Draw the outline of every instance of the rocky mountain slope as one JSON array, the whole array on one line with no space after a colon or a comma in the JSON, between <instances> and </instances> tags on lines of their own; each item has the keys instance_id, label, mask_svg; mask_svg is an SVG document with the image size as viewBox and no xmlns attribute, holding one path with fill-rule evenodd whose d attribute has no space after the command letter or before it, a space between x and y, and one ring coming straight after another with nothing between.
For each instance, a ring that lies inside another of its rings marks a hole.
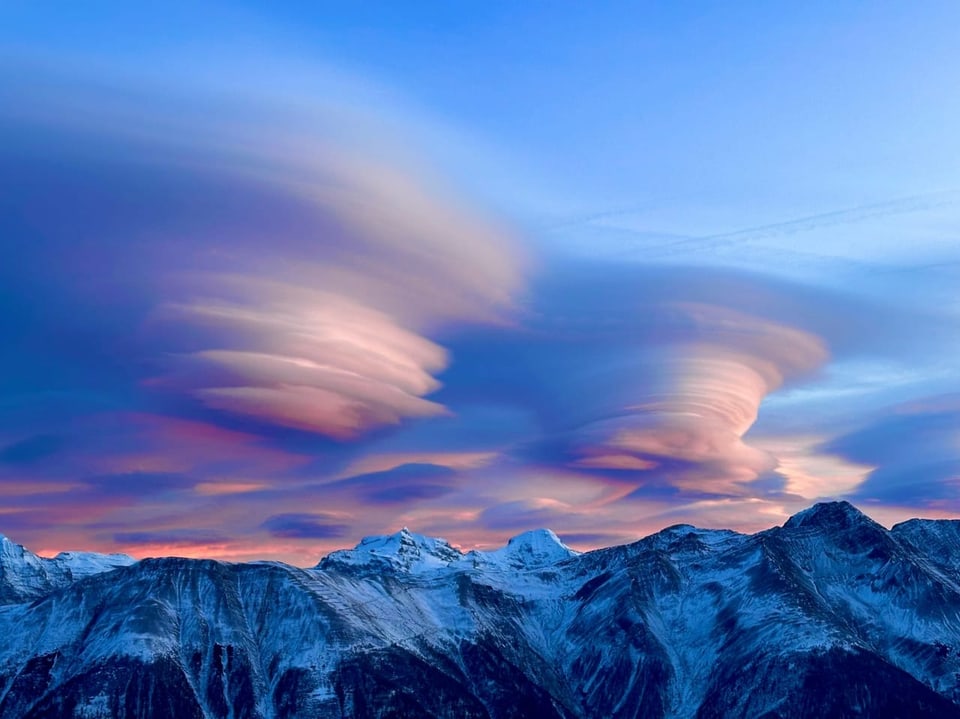
<instances>
[{"instance_id":1,"label":"rocky mountain slope","mask_svg":"<svg viewBox=\"0 0 960 719\"><path fill-rule=\"evenodd\" d=\"M40 557L0 535L0 604L8 604L30 600L46 595L53 591L70 585L76 580L116 568L133 564L136 560L129 556L121 554L106 555L83 552L63 552L51 559Z\"/></svg>"},{"instance_id":2,"label":"rocky mountain slope","mask_svg":"<svg viewBox=\"0 0 960 719\"><path fill-rule=\"evenodd\" d=\"M845 502L815 505L779 527L751 535L676 525L630 545L577 554L544 529L520 535L499 551L461 553L443 541L404 531L328 555L312 570L271 563L232 564L214 561L66 555L46 561L3 539L0 558L0 719L49 719L55 717L166 719L409 717L960 717L960 522L911 520L888 531Z\"/></svg>"}]
</instances>

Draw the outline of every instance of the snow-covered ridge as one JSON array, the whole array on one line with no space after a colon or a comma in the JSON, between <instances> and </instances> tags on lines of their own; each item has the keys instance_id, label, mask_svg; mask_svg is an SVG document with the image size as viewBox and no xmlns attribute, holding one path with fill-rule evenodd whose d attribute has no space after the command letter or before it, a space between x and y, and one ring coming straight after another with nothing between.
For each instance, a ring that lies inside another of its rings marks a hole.
<instances>
[{"instance_id":1,"label":"snow-covered ridge","mask_svg":"<svg viewBox=\"0 0 960 719\"><path fill-rule=\"evenodd\" d=\"M317 566L321 568L337 565L347 567L390 567L410 572L442 568L461 558L462 554L443 539L429 537L411 532L405 527L395 534L364 537L355 548L335 551L325 557Z\"/></svg>"},{"instance_id":2,"label":"snow-covered ridge","mask_svg":"<svg viewBox=\"0 0 960 719\"><path fill-rule=\"evenodd\" d=\"M745 536L737 532L725 529L703 529L687 524L677 524L666 528L641 540L641 543L666 551L695 550L701 550L720 546L727 542L734 541Z\"/></svg>"},{"instance_id":3,"label":"snow-covered ridge","mask_svg":"<svg viewBox=\"0 0 960 719\"><path fill-rule=\"evenodd\" d=\"M133 564L137 560L125 554L101 554L89 552L62 552L53 558L41 557L0 534L0 602L24 600L55 589L67 586L79 579Z\"/></svg>"},{"instance_id":4,"label":"snow-covered ridge","mask_svg":"<svg viewBox=\"0 0 960 719\"><path fill-rule=\"evenodd\" d=\"M470 551L467 558L482 565L513 569L534 569L553 565L576 556L578 553L566 546L555 533L548 529L538 529L523 533L510 539L505 547L488 551Z\"/></svg>"},{"instance_id":5,"label":"snow-covered ridge","mask_svg":"<svg viewBox=\"0 0 960 719\"><path fill-rule=\"evenodd\" d=\"M552 565L579 554L566 546L555 533L548 529L531 530L511 538L504 547L493 550L472 550L464 554L445 540L414 533L405 527L395 534L364 537L353 549L338 550L328 555L316 567L321 569L350 567L380 569L390 568L394 570L417 573L445 569L461 569L480 566L504 569L534 569Z\"/></svg>"},{"instance_id":6,"label":"snow-covered ridge","mask_svg":"<svg viewBox=\"0 0 960 719\"><path fill-rule=\"evenodd\" d=\"M118 568L133 565L137 560L128 555L120 553L103 554L99 553L75 551L65 551L59 553L49 561L68 569L75 579L81 578Z\"/></svg>"},{"instance_id":7,"label":"snow-covered ridge","mask_svg":"<svg viewBox=\"0 0 960 719\"><path fill-rule=\"evenodd\" d=\"M535 716L547 719L734 717L885 716L960 717L960 522L910 521L888 531L846 503L828 503L799 514L783 525L751 535L676 525L631 544L577 554L546 529L523 533L498 550L461 552L447 542L408 531L364 539L355 548L332 553L311 570L267 562L242 564L172 558L147 559L116 573L95 571L123 558L69 554L46 561L11 543L0 543L1 587L10 568L38 582L0 604L0 719L72 716L105 719L125 713L143 719L190 719L412 716L467 716L482 719Z\"/></svg>"},{"instance_id":8,"label":"snow-covered ridge","mask_svg":"<svg viewBox=\"0 0 960 719\"><path fill-rule=\"evenodd\" d=\"M880 526L849 502L845 501L836 501L819 503L797 513L788 519L784 526L792 528L811 526L838 529L847 529L855 526L870 525L880 528Z\"/></svg>"}]
</instances>

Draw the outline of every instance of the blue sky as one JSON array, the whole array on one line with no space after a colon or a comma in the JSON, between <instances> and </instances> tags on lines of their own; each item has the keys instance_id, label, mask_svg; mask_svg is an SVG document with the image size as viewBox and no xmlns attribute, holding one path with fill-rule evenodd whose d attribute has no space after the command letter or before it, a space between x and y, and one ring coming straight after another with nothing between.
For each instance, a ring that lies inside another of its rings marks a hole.
<instances>
[{"instance_id":1,"label":"blue sky","mask_svg":"<svg viewBox=\"0 0 960 719\"><path fill-rule=\"evenodd\" d=\"M846 497L882 520L960 514L960 372L955 367L960 324L960 94L953 91L960 65L955 36L960 10L954 3L697 4L381 4L317 3L141 6L105 3L8 3L0 13L0 227L5 259L0 268L0 531L41 551L72 547L308 562L322 551L404 525L469 546L490 545L533 526L548 526L584 547L626 541L676 521L749 530L771 525L819 498Z\"/></svg>"}]
</instances>

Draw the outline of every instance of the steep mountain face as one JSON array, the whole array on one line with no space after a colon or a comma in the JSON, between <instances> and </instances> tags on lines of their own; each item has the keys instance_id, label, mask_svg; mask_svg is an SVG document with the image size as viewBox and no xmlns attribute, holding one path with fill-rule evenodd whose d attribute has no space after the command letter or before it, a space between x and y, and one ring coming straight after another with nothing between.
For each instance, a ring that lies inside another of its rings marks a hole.
<instances>
[{"instance_id":1,"label":"steep mountain face","mask_svg":"<svg viewBox=\"0 0 960 719\"><path fill-rule=\"evenodd\" d=\"M678 525L632 544L577 555L546 529L521 535L498 551L461 553L447 543L408 532L366 539L354 549L334 552L310 570L273 563L236 564L180 559L63 558L57 566L83 566L69 576L15 545L3 544L0 612L0 719L35 719L56 717L171 719L331 717L547 717L960 717L960 533L956 522L913 520L887 531L847 503L829 503L799 513L782 526L750 536Z\"/></svg>"},{"instance_id":2,"label":"steep mountain face","mask_svg":"<svg viewBox=\"0 0 960 719\"><path fill-rule=\"evenodd\" d=\"M0 534L0 604L6 604L35 598L69 585L76 580L122 566L129 566L135 562L134 558L121 554L107 555L83 552L64 552L51 559L39 557Z\"/></svg>"}]
</instances>

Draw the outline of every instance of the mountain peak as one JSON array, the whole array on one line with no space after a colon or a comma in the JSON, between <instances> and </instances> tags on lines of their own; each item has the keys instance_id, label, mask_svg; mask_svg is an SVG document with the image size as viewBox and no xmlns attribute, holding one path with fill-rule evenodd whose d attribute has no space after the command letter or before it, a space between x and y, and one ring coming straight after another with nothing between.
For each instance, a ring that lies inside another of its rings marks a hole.
<instances>
[{"instance_id":1,"label":"mountain peak","mask_svg":"<svg viewBox=\"0 0 960 719\"><path fill-rule=\"evenodd\" d=\"M536 551L554 553L558 548L564 550L565 554L574 552L568 548L552 530L544 528L540 528L524 532L509 539L507 546L513 546L518 549L523 548L524 551Z\"/></svg>"},{"instance_id":2,"label":"mountain peak","mask_svg":"<svg viewBox=\"0 0 960 719\"><path fill-rule=\"evenodd\" d=\"M506 546L496 550L471 553L487 562L493 564L501 564L513 568L538 568L554 564L577 555L575 551L566 546L553 531L546 529L535 529L510 538Z\"/></svg>"},{"instance_id":3,"label":"mountain peak","mask_svg":"<svg viewBox=\"0 0 960 719\"><path fill-rule=\"evenodd\" d=\"M797 513L788 519L783 528L816 527L827 529L848 528L866 523L874 524L872 520L852 504L844 500L818 503Z\"/></svg>"},{"instance_id":4,"label":"mountain peak","mask_svg":"<svg viewBox=\"0 0 960 719\"><path fill-rule=\"evenodd\" d=\"M389 565L409 571L435 568L448 565L462 556L460 552L443 539L430 537L412 532L406 526L392 535L377 535L365 537L352 549L334 551L321 561L318 567L324 567L334 564L357 566L376 565Z\"/></svg>"},{"instance_id":5,"label":"mountain peak","mask_svg":"<svg viewBox=\"0 0 960 719\"><path fill-rule=\"evenodd\" d=\"M41 558L31 552L22 545L17 543L0 534L0 561L15 561L20 562L27 561L31 563L37 563L41 561Z\"/></svg>"},{"instance_id":6,"label":"mountain peak","mask_svg":"<svg viewBox=\"0 0 960 719\"><path fill-rule=\"evenodd\" d=\"M128 555L120 553L103 554L91 552L65 551L57 554L51 561L69 570L75 579L134 564L137 560Z\"/></svg>"},{"instance_id":7,"label":"mountain peak","mask_svg":"<svg viewBox=\"0 0 960 719\"><path fill-rule=\"evenodd\" d=\"M683 523L669 526L652 535L644 538L640 542L651 547L670 552L701 551L742 535L732 530L726 529L702 529L690 524Z\"/></svg>"}]
</instances>

